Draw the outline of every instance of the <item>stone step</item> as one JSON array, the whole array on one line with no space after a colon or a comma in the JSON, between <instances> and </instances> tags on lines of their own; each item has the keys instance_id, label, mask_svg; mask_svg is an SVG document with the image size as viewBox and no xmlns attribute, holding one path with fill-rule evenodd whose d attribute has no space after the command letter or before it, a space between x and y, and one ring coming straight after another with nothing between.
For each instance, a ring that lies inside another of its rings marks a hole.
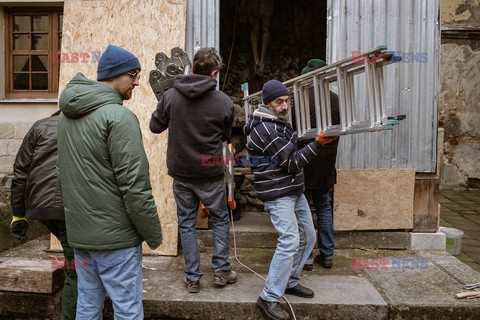
<instances>
[{"instance_id":1,"label":"stone step","mask_svg":"<svg viewBox=\"0 0 480 320\"><path fill-rule=\"evenodd\" d=\"M455 299L455 295L461 288L459 283L472 283L480 274L446 253L421 253L405 250L400 251L384 250L341 250L336 251L334 268L328 270L315 265L313 272L302 272L301 283L314 290L315 296L312 300L286 295L297 319L407 319L477 319L480 309L479 302ZM214 287L212 283L213 273L209 268L211 252L208 248L201 256L201 264L204 274L201 280L201 289L199 294L188 294L183 283L183 257L168 258L164 257L146 257L143 264L147 267L154 267L158 270L144 270L144 296L145 318L152 319L265 319L256 303L265 281L242 267L232 254L232 266L238 273L238 283L221 288ZM238 249L237 255L242 263L255 270L261 277L266 278L272 253L272 249ZM383 269L352 268L352 257L369 260L381 257L389 261ZM411 268L408 264L392 265L392 256L403 261L420 260L424 261L424 266ZM109 305L104 314L106 319L112 319L113 311ZM285 301L282 301L282 307L292 313Z\"/></svg>"},{"instance_id":2,"label":"stone step","mask_svg":"<svg viewBox=\"0 0 480 320\"><path fill-rule=\"evenodd\" d=\"M256 306L256 302L263 287L264 281L252 274L240 273L238 283L221 288L212 287L210 277L201 280L201 292L197 294L191 294L186 292L178 275L146 273L144 285L144 306L147 311L146 317L158 319L164 318L187 319L264 319L261 310ZM362 277L342 276L320 276L314 275L305 277L303 284L318 293L311 300L294 296L285 296L291 304L293 311L298 319L367 319L374 313L376 319L388 319L388 305L379 293L369 281ZM156 284L170 282L170 288L163 290L159 290ZM281 304L284 310L290 310L284 300ZM324 294L325 288L329 288L328 294ZM172 277L176 281L169 281Z\"/></svg>"},{"instance_id":3,"label":"stone step","mask_svg":"<svg viewBox=\"0 0 480 320\"><path fill-rule=\"evenodd\" d=\"M456 299L455 294L462 291L461 285L467 283L477 283L480 278L480 274L444 251L422 252L406 250L346 249L337 249L334 258L334 267L326 270L315 264L312 271L302 273L301 283L315 291L314 299L307 299L286 295L298 319L403 319L407 320L422 319L478 319L480 304L474 299ZM201 279L201 289L199 294L188 294L183 282L184 259L181 253L175 257L144 256L143 300L146 319L226 319L265 319L256 303L265 282L241 265L247 265L265 279L273 253L273 248L232 248L231 257L232 266L238 273L238 282L220 289L213 286L213 272L210 268L211 248L206 247L200 255L204 275ZM51 293L25 293L0 291L0 319L59 319L61 290ZM51 254L44 251L48 245L48 238L43 241L31 242L0 254L0 264L13 259L38 259L51 260ZM114 319L111 304L107 300L104 311L104 319ZM387 261L379 266L372 263L380 259ZM286 311L289 307L282 301L282 306ZM417 265L414 261L423 262Z\"/></svg>"},{"instance_id":4,"label":"stone step","mask_svg":"<svg viewBox=\"0 0 480 320\"><path fill-rule=\"evenodd\" d=\"M243 212L241 217L238 221L234 221L233 228L231 225L231 244L233 247L233 237L235 232L236 245L240 248L276 248L278 234L271 223L269 215L264 212ZM334 232L334 236L335 248L350 249L358 249L362 248L369 249L390 249L394 250L410 248L410 233L405 231L342 231L340 232ZM198 237L206 247L212 247L212 230L197 230Z\"/></svg>"},{"instance_id":5,"label":"stone step","mask_svg":"<svg viewBox=\"0 0 480 320\"><path fill-rule=\"evenodd\" d=\"M54 292L63 286L64 276L64 272L58 268L52 268L52 260L30 259L10 259L0 264L0 291L28 292L39 293L52 293Z\"/></svg>"}]
</instances>

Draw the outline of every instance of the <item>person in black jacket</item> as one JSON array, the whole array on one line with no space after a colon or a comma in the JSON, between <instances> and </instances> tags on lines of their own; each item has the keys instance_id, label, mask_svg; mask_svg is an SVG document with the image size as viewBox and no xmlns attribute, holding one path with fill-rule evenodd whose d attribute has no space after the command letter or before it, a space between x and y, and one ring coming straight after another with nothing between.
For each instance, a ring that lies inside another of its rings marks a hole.
<instances>
[{"instance_id":1,"label":"person in black jacket","mask_svg":"<svg viewBox=\"0 0 480 320\"><path fill-rule=\"evenodd\" d=\"M317 243L320 254L313 259L313 250L304 267L305 270L313 270L313 260L325 268L332 268L333 262L334 247L333 236L332 203L331 197L332 189L336 181L336 169L335 165L339 138L323 148L318 156L304 168L305 172L305 192L306 196L311 198L314 206L317 218ZM335 125L340 123L338 95L330 91L330 100L332 124ZM327 65L321 59L311 59L306 66L301 72L302 75ZM315 103L313 94L309 94L310 102L310 119L313 128L315 125ZM298 145L302 146L310 142L310 140L301 140Z\"/></svg>"},{"instance_id":2,"label":"person in black jacket","mask_svg":"<svg viewBox=\"0 0 480 320\"><path fill-rule=\"evenodd\" d=\"M177 214L181 241L186 267L184 272L187 291L191 293L199 293L200 279L204 275L200 268L200 258L195 226L199 200L210 210L213 229L213 247L211 267L214 271L213 283L218 286L224 286L237 281L237 273L231 270L231 265L228 260L230 252L229 235L229 219L225 186L222 143L230 137L233 120L233 103L229 97L216 89L218 72L222 66L222 59L214 48L200 48L195 55L192 68L193 75L177 75L174 79L174 86L166 91L158 103L157 108L153 113L150 122L150 130L154 133L161 133L169 127L167 157L168 174L174 179L173 190L177 206Z\"/></svg>"},{"instance_id":3,"label":"person in black jacket","mask_svg":"<svg viewBox=\"0 0 480 320\"><path fill-rule=\"evenodd\" d=\"M40 220L60 241L66 261L64 268L65 276L65 281L62 296L62 319L75 319L77 298L77 277L73 250L68 243L62 196L56 170L57 154L57 127L60 111L56 111L52 116L36 121L24 138L14 163L14 175L11 187L11 202L13 217L11 225L11 235L22 242L27 240L28 219Z\"/></svg>"}]
</instances>

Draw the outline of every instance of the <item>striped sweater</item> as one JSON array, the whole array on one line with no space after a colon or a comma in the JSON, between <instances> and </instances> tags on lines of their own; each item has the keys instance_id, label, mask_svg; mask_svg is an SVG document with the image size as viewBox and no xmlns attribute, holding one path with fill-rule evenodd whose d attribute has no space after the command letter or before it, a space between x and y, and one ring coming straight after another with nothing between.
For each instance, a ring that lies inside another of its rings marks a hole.
<instances>
[{"instance_id":1,"label":"striped sweater","mask_svg":"<svg viewBox=\"0 0 480 320\"><path fill-rule=\"evenodd\" d=\"M300 150L297 150L296 134L290 124L283 120L271 114L269 110L261 107L253 113L249 115L249 119L244 128L244 132L248 137L247 147L249 154L251 164L251 168L254 174L256 192L259 199L263 201L269 201L281 197L291 195L300 195L304 190L304 180L303 167L315 158L320 151L321 145L314 141L310 143Z\"/></svg>"}]
</instances>

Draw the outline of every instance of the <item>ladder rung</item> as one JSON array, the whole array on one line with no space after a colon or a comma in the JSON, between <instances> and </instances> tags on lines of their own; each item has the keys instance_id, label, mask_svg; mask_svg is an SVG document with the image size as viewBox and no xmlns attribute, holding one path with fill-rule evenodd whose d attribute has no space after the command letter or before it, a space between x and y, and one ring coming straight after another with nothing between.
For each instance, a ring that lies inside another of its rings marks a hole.
<instances>
[{"instance_id":1,"label":"ladder rung","mask_svg":"<svg viewBox=\"0 0 480 320\"><path fill-rule=\"evenodd\" d=\"M385 90L383 68L402 59L392 51L387 51L387 46L379 46L366 51L359 57L349 57L284 82L294 99L296 118L295 122L298 138L315 137L322 129L326 136L341 135L382 130L391 130L401 120L405 119L405 115L387 116L384 91ZM356 107L355 94L355 77L361 74L365 74L367 103L363 111ZM332 121L332 112L330 102L330 84L335 82L338 86L340 124L333 126ZM249 95L248 91L244 91L245 111L247 116L253 111L254 107L261 104L261 91ZM315 102L315 123L312 124L310 117L310 102ZM292 115L290 111L288 120L292 122Z\"/></svg>"}]
</instances>

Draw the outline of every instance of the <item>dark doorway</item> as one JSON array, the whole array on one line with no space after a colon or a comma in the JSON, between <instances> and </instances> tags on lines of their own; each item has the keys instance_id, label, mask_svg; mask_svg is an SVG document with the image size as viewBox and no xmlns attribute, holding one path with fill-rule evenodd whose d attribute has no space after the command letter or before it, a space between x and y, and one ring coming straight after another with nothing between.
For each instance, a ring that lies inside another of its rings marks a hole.
<instances>
[{"instance_id":1,"label":"dark doorway","mask_svg":"<svg viewBox=\"0 0 480 320\"><path fill-rule=\"evenodd\" d=\"M310 0L271 0L272 6L268 7L269 0L221 0L220 5L220 52L224 60L225 68L222 72L220 83L220 88L238 104L242 104L241 99L243 95L241 88L242 83L248 82L250 94L259 91L267 80L272 79L284 81L298 76L309 60L313 58L325 59L326 47L326 24L327 14L326 1ZM260 76L255 67L255 62L252 50L251 31L254 26L250 15L255 15L259 20L259 29L256 35L258 56L261 56L261 49L266 26L268 42L264 60L263 72ZM267 7L261 6L267 2ZM267 21L261 20L266 16Z\"/></svg>"}]
</instances>

